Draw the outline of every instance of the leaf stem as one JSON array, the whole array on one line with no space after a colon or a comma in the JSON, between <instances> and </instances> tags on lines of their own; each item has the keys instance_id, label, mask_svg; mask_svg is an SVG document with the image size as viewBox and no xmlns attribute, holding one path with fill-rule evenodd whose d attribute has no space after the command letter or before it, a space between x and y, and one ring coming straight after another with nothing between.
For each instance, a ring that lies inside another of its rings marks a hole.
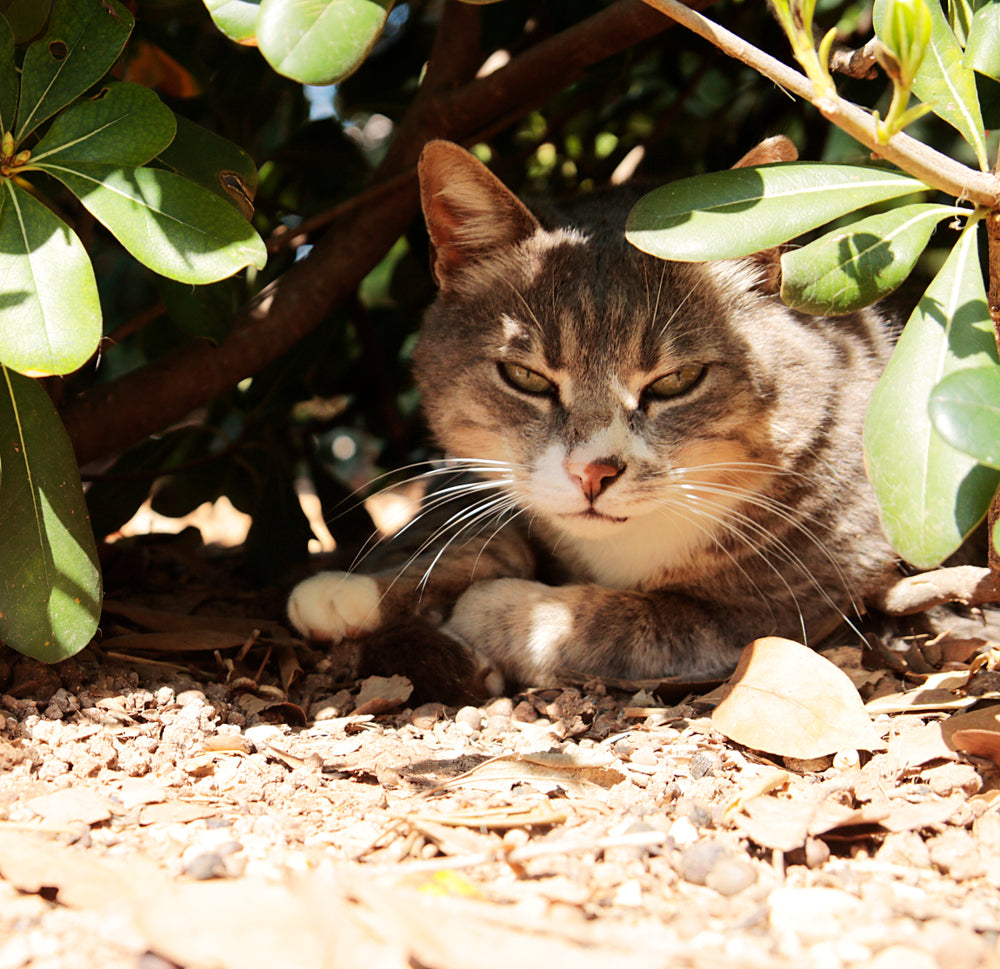
<instances>
[{"instance_id":1,"label":"leaf stem","mask_svg":"<svg viewBox=\"0 0 1000 969\"><path fill-rule=\"evenodd\" d=\"M700 14L675 0L643 0L650 6L708 40L728 55L743 62L791 93L813 104L827 120L841 128L873 152L928 185L962 200L968 200L990 209L1000 208L1000 178L996 173L982 172L970 168L903 133L896 133L883 144L879 140L878 126L874 117L861 107L838 96L815 98L812 83L807 77Z\"/></svg>"}]
</instances>

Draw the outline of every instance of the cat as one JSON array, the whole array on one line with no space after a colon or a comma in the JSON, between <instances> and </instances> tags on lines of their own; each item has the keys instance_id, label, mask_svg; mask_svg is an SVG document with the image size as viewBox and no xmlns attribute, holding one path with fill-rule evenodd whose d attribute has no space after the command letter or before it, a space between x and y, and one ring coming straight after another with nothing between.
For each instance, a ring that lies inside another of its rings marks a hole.
<instances>
[{"instance_id":1,"label":"cat","mask_svg":"<svg viewBox=\"0 0 1000 969\"><path fill-rule=\"evenodd\" d=\"M409 561L376 574L320 573L294 587L287 608L292 624L307 637L336 641L386 634L405 653L416 616L424 636L451 644L452 656L472 670L481 691L496 694L513 684L547 686L567 672L611 678L695 680L727 675L747 642L771 634L817 643L861 610L865 596L894 574L896 559L881 530L861 451L861 428L867 400L892 348L890 328L872 309L829 320L791 311L776 296L778 253L701 265L662 261L633 248L623 235L627 213L643 192L625 187L585 196L563 208L529 208L464 148L439 140L425 146L418 168L438 296L426 313L414 354L414 371L430 430L451 461L430 476L439 482L412 528ZM764 143L737 163L747 165L796 157L790 142L780 137Z\"/></svg>"}]
</instances>

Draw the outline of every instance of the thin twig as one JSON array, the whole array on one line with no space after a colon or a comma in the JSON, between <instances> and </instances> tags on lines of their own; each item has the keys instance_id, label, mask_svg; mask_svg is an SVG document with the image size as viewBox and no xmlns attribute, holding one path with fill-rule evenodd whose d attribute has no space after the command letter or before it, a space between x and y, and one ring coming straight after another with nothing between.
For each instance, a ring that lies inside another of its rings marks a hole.
<instances>
[{"instance_id":1,"label":"thin twig","mask_svg":"<svg viewBox=\"0 0 1000 969\"><path fill-rule=\"evenodd\" d=\"M808 78L695 11L674 0L643 0L650 6L708 40L729 55L748 65L786 90L812 103L828 121L835 124L878 155L928 185L962 200L967 200L991 209L1000 208L1000 179L996 174L974 170L902 133L896 134L883 144L878 141L876 121L871 114L855 104L838 97L815 97L812 84Z\"/></svg>"}]
</instances>

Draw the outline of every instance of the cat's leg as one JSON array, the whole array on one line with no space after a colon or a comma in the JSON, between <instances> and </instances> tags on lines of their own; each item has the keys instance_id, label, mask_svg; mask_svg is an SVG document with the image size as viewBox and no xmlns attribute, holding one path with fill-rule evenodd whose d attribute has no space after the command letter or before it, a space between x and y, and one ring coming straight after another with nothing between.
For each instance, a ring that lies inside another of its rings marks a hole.
<instances>
[{"instance_id":1,"label":"cat's leg","mask_svg":"<svg viewBox=\"0 0 1000 969\"><path fill-rule=\"evenodd\" d=\"M709 603L672 593L617 590L583 583L554 587L537 582L506 578L476 584L460 598L443 630L495 665L508 680L529 685L553 685L563 672L618 678L709 677L726 674L736 665L745 630L759 630L760 636L769 633L774 618Z\"/></svg>"},{"instance_id":2,"label":"cat's leg","mask_svg":"<svg viewBox=\"0 0 1000 969\"><path fill-rule=\"evenodd\" d=\"M341 572L323 572L301 582L293 589L288 602L288 616L295 628L309 638L333 642L360 637L420 617L435 625L442 622L457 598L474 583L506 577L528 577L534 573L534 557L523 537L513 529L508 528L485 537L453 544L440 554L427 553L412 558L399 568L389 569L370 575Z\"/></svg>"}]
</instances>

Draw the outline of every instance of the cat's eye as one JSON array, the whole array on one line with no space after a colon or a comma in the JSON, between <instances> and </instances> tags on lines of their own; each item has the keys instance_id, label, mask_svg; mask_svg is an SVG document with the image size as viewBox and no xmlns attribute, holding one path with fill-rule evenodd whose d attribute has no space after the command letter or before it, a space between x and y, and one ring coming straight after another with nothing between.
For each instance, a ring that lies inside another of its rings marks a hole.
<instances>
[{"instance_id":1,"label":"cat's eye","mask_svg":"<svg viewBox=\"0 0 1000 969\"><path fill-rule=\"evenodd\" d=\"M677 397L691 390L700 380L706 369L703 365L691 364L680 368L662 376L646 387L644 394L647 398L664 399Z\"/></svg>"},{"instance_id":2,"label":"cat's eye","mask_svg":"<svg viewBox=\"0 0 1000 969\"><path fill-rule=\"evenodd\" d=\"M500 372L505 381L517 390L534 395L544 395L551 394L555 389L552 382L540 374L521 365L501 361L498 366Z\"/></svg>"}]
</instances>

